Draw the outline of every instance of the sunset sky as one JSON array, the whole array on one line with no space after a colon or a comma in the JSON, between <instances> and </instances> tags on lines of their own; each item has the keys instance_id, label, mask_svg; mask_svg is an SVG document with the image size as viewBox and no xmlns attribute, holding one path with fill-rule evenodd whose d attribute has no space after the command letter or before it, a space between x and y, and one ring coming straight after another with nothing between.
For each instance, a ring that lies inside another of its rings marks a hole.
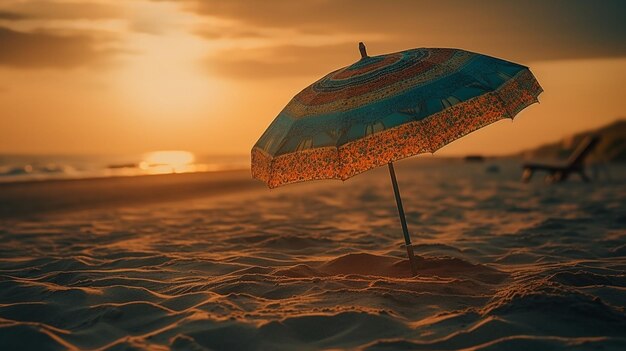
<instances>
[{"instance_id":1,"label":"sunset sky","mask_svg":"<svg viewBox=\"0 0 626 351\"><path fill-rule=\"evenodd\" d=\"M473 153L501 154L513 152L593 127L598 127L626 115L626 1L413 1L321 0L303 1L255 0L233 1L190 0L74 0L70 1L0 0L0 153L132 153L163 149L178 149L207 154L246 154L272 120L296 93L328 72L359 60L358 41L365 41L371 56L416 47L455 47L499 57L529 66L545 90L538 103L523 111L514 122L504 120L457 141L438 152L443 155Z\"/></svg>"}]
</instances>

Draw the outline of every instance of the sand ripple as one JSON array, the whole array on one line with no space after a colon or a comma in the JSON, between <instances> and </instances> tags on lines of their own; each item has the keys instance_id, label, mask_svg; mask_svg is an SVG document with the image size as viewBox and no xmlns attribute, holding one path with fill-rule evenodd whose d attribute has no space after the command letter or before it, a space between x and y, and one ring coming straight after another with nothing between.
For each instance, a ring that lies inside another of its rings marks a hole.
<instances>
[{"instance_id":1,"label":"sand ripple","mask_svg":"<svg viewBox=\"0 0 626 351\"><path fill-rule=\"evenodd\" d=\"M587 185L574 182L551 187L540 184L521 185L517 165L502 163L498 174L487 174L480 164L407 162L397 168L419 264L419 275L411 278L390 188L385 170L375 170L345 183L326 182L300 185L232 199L208 199L59 214L2 222L0 232L0 350L304 350L354 348L372 350L553 350L626 349L626 228L626 185L618 181Z\"/></svg>"}]
</instances>

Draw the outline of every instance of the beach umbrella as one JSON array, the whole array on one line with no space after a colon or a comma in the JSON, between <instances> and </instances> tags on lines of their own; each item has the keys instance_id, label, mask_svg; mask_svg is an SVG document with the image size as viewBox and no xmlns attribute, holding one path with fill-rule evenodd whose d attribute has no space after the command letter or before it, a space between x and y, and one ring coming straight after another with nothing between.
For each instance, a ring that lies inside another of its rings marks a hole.
<instances>
[{"instance_id":1,"label":"beach umbrella","mask_svg":"<svg viewBox=\"0 0 626 351\"><path fill-rule=\"evenodd\" d=\"M346 179L378 166L388 166L411 269L416 274L415 258L392 162L421 153L432 153L449 143L473 131L504 118L513 119L518 112L535 102L542 89L528 67L500 59L459 49L441 48L420 48L376 56L368 56L364 43L358 43L361 57L357 62L329 73L297 94L276 117L251 150L252 176L265 182L270 188L301 181L325 179Z\"/></svg>"}]
</instances>

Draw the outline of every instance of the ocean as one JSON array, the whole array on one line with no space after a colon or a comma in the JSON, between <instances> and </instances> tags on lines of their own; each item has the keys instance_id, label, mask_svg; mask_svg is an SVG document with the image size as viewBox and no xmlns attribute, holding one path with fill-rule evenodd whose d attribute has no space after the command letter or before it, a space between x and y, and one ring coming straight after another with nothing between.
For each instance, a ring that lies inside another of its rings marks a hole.
<instances>
[{"instance_id":1,"label":"ocean","mask_svg":"<svg viewBox=\"0 0 626 351\"><path fill-rule=\"evenodd\" d=\"M196 155L187 151L173 150L167 150L138 154L116 155L84 155L8 154L0 154L0 182L9 182L56 179L72 179L93 178L158 174L198 172L241 169L249 168L250 155Z\"/></svg>"}]
</instances>

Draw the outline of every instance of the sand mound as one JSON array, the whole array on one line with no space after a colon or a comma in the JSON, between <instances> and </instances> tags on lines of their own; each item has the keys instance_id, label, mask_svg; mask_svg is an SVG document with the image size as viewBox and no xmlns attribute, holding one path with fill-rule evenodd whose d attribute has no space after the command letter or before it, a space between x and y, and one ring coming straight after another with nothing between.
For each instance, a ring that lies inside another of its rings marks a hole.
<instances>
[{"instance_id":1,"label":"sand mound","mask_svg":"<svg viewBox=\"0 0 626 351\"><path fill-rule=\"evenodd\" d=\"M319 270L328 274L336 275L340 274L347 275L365 275L395 277L409 277L411 274L409 265L400 263L404 260L395 257L381 256L365 253L351 253L339 257L321 265Z\"/></svg>"}]
</instances>

